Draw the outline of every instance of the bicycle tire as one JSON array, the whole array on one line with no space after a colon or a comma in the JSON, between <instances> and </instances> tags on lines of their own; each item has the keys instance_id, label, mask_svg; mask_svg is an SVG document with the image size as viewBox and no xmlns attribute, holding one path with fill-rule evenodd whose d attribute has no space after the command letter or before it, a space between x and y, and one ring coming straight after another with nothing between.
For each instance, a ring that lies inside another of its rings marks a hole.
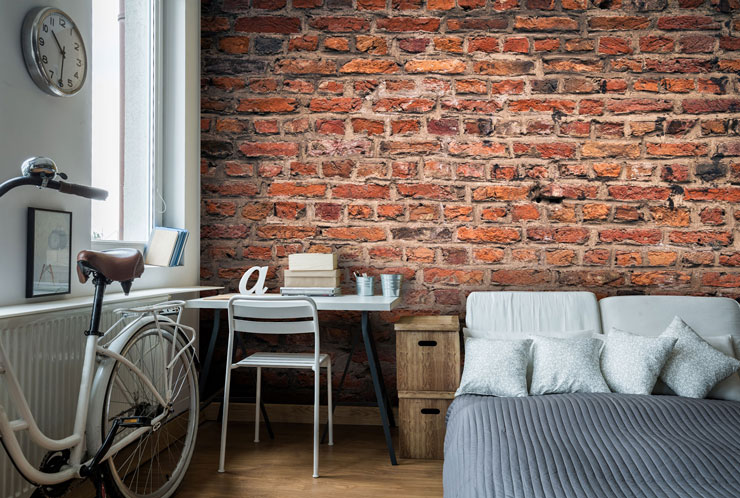
<instances>
[{"instance_id":1,"label":"bicycle tire","mask_svg":"<svg viewBox=\"0 0 740 498\"><path fill-rule=\"evenodd\" d=\"M102 471L107 493L114 497L127 498L167 498L175 492L184 478L194 451L197 434L199 409L198 377L193 352L187 351L173 368L174 375L173 392L182 393L173 398L175 411L157 431L149 431L105 461ZM136 392L136 387L143 387L140 380L124 365L119 362L114 368L108 381L102 410L101 439L105 436L115 418L130 415L142 415L141 410L152 404L153 396L144 389ZM157 329L151 324L134 333L122 350L122 354L148 375L157 389L162 389L161 379L156 378L146 371L148 361L151 370L155 370L163 348L153 344L158 341ZM165 344L172 344L173 337L172 328L161 327ZM124 399L122 384L137 403ZM147 477L141 478L142 460L145 456L144 469L148 463ZM132 429L124 429L115 439L120 440ZM135 468L130 468L138 454L138 461ZM166 456L168 460L163 471L162 464ZM181 347L185 342L182 337L178 337ZM164 433L165 445L160 445ZM164 350L169 353L169 346Z\"/></svg>"}]
</instances>

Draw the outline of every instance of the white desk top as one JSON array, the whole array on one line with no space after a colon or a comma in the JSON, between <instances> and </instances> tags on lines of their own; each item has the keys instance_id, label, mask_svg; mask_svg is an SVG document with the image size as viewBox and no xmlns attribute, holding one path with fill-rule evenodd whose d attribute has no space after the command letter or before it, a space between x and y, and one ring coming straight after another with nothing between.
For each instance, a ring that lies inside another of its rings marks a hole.
<instances>
[{"instance_id":1,"label":"white desk top","mask_svg":"<svg viewBox=\"0 0 740 498\"><path fill-rule=\"evenodd\" d=\"M398 306L401 301L401 297L369 296L345 295L334 297L312 297L316 304L318 310L347 311L390 311ZM228 305L228 299L215 299L211 298L204 298L194 299L186 301L186 308L209 309L227 309Z\"/></svg>"}]
</instances>

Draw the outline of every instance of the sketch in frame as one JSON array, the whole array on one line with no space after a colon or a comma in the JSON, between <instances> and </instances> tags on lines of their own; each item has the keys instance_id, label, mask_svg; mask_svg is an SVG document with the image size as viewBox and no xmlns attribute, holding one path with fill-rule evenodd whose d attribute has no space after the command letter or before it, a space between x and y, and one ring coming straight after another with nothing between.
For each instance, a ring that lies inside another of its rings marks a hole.
<instances>
[{"instance_id":1,"label":"sketch in frame","mask_svg":"<svg viewBox=\"0 0 740 498\"><path fill-rule=\"evenodd\" d=\"M70 293L71 261L71 240L72 212L33 208L28 208L26 294L27 298Z\"/></svg>"}]
</instances>

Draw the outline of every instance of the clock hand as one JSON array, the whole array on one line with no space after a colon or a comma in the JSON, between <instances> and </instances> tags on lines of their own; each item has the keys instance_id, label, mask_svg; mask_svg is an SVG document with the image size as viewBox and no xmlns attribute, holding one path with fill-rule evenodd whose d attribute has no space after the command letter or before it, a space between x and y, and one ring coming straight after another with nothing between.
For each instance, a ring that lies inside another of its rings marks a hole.
<instances>
[{"instance_id":1,"label":"clock hand","mask_svg":"<svg viewBox=\"0 0 740 498\"><path fill-rule=\"evenodd\" d=\"M66 58L66 55L64 49L62 49L62 59L60 73L60 80L59 78L60 87L63 86L63 76L64 62Z\"/></svg>"},{"instance_id":2,"label":"clock hand","mask_svg":"<svg viewBox=\"0 0 740 498\"><path fill-rule=\"evenodd\" d=\"M60 51L61 52L64 54L64 50L61 45L54 31L52 31L53 38L55 39L56 44L57 44Z\"/></svg>"}]
</instances>

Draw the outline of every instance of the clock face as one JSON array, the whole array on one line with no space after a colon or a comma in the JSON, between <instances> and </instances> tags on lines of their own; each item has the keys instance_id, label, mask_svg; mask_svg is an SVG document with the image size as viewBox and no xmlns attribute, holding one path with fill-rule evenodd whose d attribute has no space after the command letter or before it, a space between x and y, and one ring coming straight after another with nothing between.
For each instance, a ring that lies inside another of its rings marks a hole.
<instances>
[{"instance_id":1,"label":"clock face","mask_svg":"<svg viewBox=\"0 0 740 498\"><path fill-rule=\"evenodd\" d=\"M86 79L87 67L87 58L84 43L79 30L73 20L66 14L58 9L48 7L31 10L25 19L23 32L24 52L27 68L32 78L43 91L58 96L70 96L76 94L82 87Z\"/></svg>"}]
</instances>

